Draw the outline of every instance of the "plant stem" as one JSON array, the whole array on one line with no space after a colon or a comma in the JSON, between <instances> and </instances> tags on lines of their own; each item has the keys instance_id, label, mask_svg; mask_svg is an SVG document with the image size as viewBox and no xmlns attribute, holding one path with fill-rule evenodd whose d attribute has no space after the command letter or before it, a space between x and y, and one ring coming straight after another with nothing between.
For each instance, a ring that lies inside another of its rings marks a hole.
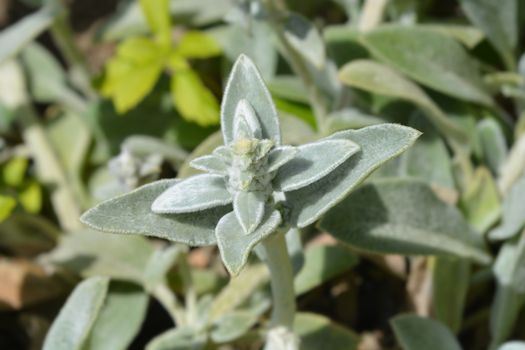
<instances>
[{"instance_id":1,"label":"plant stem","mask_svg":"<svg viewBox=\"0 0 525 350\"><path fill-rule=\"evenodd\" d=\"M368 31L373 29L379 25L383 18L384 11L389 0L367 0L364 4L359 20L358 27L359 31Z\"/></svg>"},{"instance_id":2,"label":"plant stem","mask_svg":"<svg viewBox=\"0 0 525 350\"><path fill-rule=\"evenodd\" d=\"M284 27L282 21L284 11L285 13L284 3L278 2L278 0L267 0L267 5L270 16L271 25L275 32L283 48L291 66L296 75L300 77L307 90L309 98L316 120L316 124L319 131L323 132L326 124L325 120L328 113L328 102L321 89L317 86L308 66L301 56L293 47L287 38L284 34Z\"/></svg>"},{"instance_id":3,"label":"plant stem","mask_svg":"<svg viewBox=\"0 0 525 350\"><path fill-rule=\"evenodd\" d=\"M290 330L292 329L296 308L294 288L293 281L293 271L290 257L288 253L284 232L278 232L274 237L270 237L262 243L266 254L266 263L270 272L271 286L273 303L272 318L271 323L273 328L280 326Z\"/></svg>"},{"instance_id":4,"label":"plant stem","mask_svg":"<svg viewBox=\"0 0 525 350\"><path fill-rule=\"evenodd\" d=\"M186 319L185 321L187 325L196 325L198 316L197 311L197 295L194 285L190 267L187 261L188 255L186 252L179 260L179 268L184 288L185 294L185 299Z\"/></svg>"}]
</instances>

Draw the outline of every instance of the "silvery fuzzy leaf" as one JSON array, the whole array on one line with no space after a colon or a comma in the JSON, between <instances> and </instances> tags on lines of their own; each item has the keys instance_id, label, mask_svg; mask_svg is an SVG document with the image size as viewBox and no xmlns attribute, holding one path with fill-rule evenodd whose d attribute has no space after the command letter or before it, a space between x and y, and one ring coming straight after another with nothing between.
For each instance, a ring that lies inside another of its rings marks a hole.
<instances>
[{"instance_id":1,"label":"silvery fuzzy leaf","mask_svg":"<svg viewBox=\"0 0 525 350\"><path fill-rule=\"evenodd\" d=\"M457 208L446 204L439 199L427 183L417 180L393 178L369 183L361 187L327 213L320 222L321 227L336 238L352 246L368 251L385 254L418 255L442 255L472 259L483 264L489 263L491 258L481 237L471 229Z\"/></svg>"},{"instance_id":2,"label":"silvery fuzzy leaf","mask_svg":"<svg viewBox=\"0 0 525 350\"><path fill-rule=\"evenodd\" d=\"M317 28L311 24L309 20L302 16L297 14L290 14L285 22L284 35L292 47L315 67L320 69L324 66L326 57L324 45L322 37Z\"/></svg>"},{"instance_id":3,"label":"silvery fuzzy leaf","mask_svg":"<svg viewBox=\"0 0 525 350\"><path fill-rule=\"evenodd\" d=\"M231 152L229 148L226 146L220 146L216 148L215 148L213 152L213 155L220 157L224 162L228 164L231 162L232 158Z\"/></svg>"},{"instance_id":4,"label":"silvery fuzzy leaf","mask_svg":"<svg viewBox=\"0 0 525 350\"><path fill-rule=\"evenodd\" d=\"M224 93L223 102L221 108L221 127L225 143L228 144L232 142L234 138L234 118L236 109L239 102L244 99L250 103L256 113L261 126L262 134L262 138L273 140L276 144L280 144L281 140L279 125L278 115L270 95L257 69L252 61L245 55L240 55L233 67Z\"/></svg>"},{"instance_id":5,"label":"silvery fuzzy leaf","mask_svg":"<svg viewBox=\"0 0 525 350\"><path fill-rule=\"evenodd\" d=\"M166 331L155 337L146 345L146 350L202 350L206 347L207 339L206 334L201 333L199 334L193 329L189 327L179 327Z\"/></svg>"},{"instance_id":6,"label":"silvery fuzzy leaf","mask_svg":"<svg viewBox=\"0 0 525 350\"><path fill-rule=\"evenodd\" d=\"M238 104L235 111L233 127L234 127L234 139L247 138L254 138L261 139L262 135L261 126L258 119L256 114L253 108L247 100L241 99Z\"/></svg>"},{"instance_id":7,"label":"silvery fuzzy leaf","mask_svg":"<svg viewBox=\"0 0 525 350\"><path fill-rule=\"evenodd\" d=\"M237 275L245 264L251 251L256 245L275 231L282 221L280 213L276 210L272 212L266 209L266 214L261 224L254 232L248 235L245 234L241 225L233 212L227 214L217 223L216 232L217 242L223 262L230 274Z\"/></svg>"},{"instance_id":8,"label":"silvery fuzzy leaf","mask_svg":"<svg viewBox=\"0 0 525 350\"><path fill-rule=\"evenodd\" d=\"M274 185L281 190L285 192L299 189L309 185L323 178L343 163L360 149L359 145L349 140L341 139L327 139L329 138L297 147L298 153L293 159L282 166L277 173L273 181Z\"/></svg>"},{"instance_id":9,"label":"silvery fuzzy leaf","mask_svg":"<svg viewBox=\"0 0 525 350\"><path fill-rule=\"evenodd\" d=\"M314 222L327 211L342 200L374 170L390 159L400 154L413 144L419 136L420 132L412 128L395 124L380 124L357 130L350 130L336 133L329 138L355 141L361 148L360 151L323 179L303 188L286 194L287 202L290 206L292 222L298 227L304 227Z\"/></svg>"},{"instance_id":10,"label":"silvery fuzzy leaf","mask_svg":"<svg viewBox=\"0 0 525 350\"><path fill-rule=\"evenodd\" d=\"M83 214L81 221L92 228L102 231L125 234L135 234L158 237L178 242L192 246L212 245L216 243L215 232L215 227L222 216L231 211L231 206L219 207L195 213L171 215L164 215L156 214L151 211L151 203L162 193L181 180L162 180L141 187L128 193L103 202Z\"/></svg>"},{"instance_id":11,"label":"silvery fuzzy leaf","mask_svg":"<svg viewBox=\"0 0 525 350\"><path fill-rule=\"evenodd\" d=\"M268 172L272 172L276 170L295 157L298 151L296 147L290 146L282 146L274 149L269 153L268 158Z\"/></svg>"},{"instance_id":12,"label":"silvery fuzzy leaf","mask_svg":"<svg viewBox=\"0 0 525 350\"><path fill-rule=\"evenodd\" d=\"M175 184L164 192L154 200L150 210L157 214L178 214L194 212L232 203L232 197L226 188L224 177L219 175L204 174L191 177Z\"/></svg>"},{"instance_id":13,"label":"silvery fuzzy leaf","mask_svg":"<svg viewBox=\"0 0 525 350\"><path fill-rule=\"evenodd\" d=\"M221 157L214 155L207 155L194 159L188 164L195 169L207 172L214 174L222 175L226 175L228 173L228 169L227 165Z\"/></svg>"},{"instance_id":14,"label":"silvery fuzzy leaf","mask_svg":"<svg viewBox=\"0 0 525 350\"><path fill-rule=\"evenodd\" d=\"M265 197L263 193L251 191L238 191L234 197L233 204L235 216L246 234L250 234L258 227L262 220L265 212Z\"/></svg>"},{"instance_id":15,"label":"silvery fuzzy leaf","mask_svg":"<svg viewBox=\"0 0 525 350\"><path fill-rule=\"evenodd\" d=\"M525 227L525 216L523 208L523 204L525 196L525 174L523 174L520 179L517 180L510 189L503 201L502 220L501 225L489 232L489 238L493 240L501 240L510 238L517 234L521 228Z\"/></svg>"},{"instance_id":16,"label":"silvery fuzzy leaf","mask_svg":"<svg viewBox=\"0 0 525 350\"><path fill-rule=\"evenodd\" d=\"M211 331L211 337L215 343L226 343L237 339L249 331L252 326L258 321L258 314L251 310L237 310L223 316L215 322Z\"/></svg>"}]
</instances>

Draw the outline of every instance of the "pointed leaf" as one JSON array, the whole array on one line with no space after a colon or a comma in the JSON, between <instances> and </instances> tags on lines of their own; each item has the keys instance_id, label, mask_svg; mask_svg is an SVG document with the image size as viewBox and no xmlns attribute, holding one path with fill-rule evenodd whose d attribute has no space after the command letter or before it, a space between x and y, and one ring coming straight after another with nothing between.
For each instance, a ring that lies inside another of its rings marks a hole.
<instances>
[{"instance_id":1,"label":"pointed leaf","mask_svg":"<svg viewBox=\"0 0 525 350\"><path fill-rule=\"evenodd\" d=\"M281 214L277 211L266 210L266 215L261 224L253 233L246 235L243 230L234 213L232 212L224 216L217 225L216 231L217 241L223 262L230 274L237 275L246 263L251 250L261 241L274 232L281 222Z\"/></svg>"},{"instance_id":2,"label":"pointed leaf","mask_svg":"<svg viewBox=\"0 0 525 350\"><path fill-rule=\"evenodd\" d=\"M502 216L502 224L489 232L489 238L495 240L501 240L510 238L517 234L521 228L525 227L525 216L523 208L523 204L525 196L525 173L512 186L503 200Z\"/></svg>"},{"instance_id":3,"label":"pointed leaf","mask_svg":"<svg viewBox=\"0 0 525 350\"><path fill-rule=\"evenodd\" d=\"M171 22L169 8L169 0L139 0L140 6L146 20L151 31L158 36L161 42L166 45L170 44L171 38Z\"/></svg>"},{"instance_id":4,"label":"pointed leaf","mask_svg":"<svg viewBox=\"0 0 525 350\"><path fill-rule=\"evenodd\" d=\"M71 294L55 320L46 336L42 350L78 350L82 349L87 338L102 307L108 289L109 281L107 278L99 277L93 277L80 283Z\"/></svg>"},{"instance_id":5,"label":"pointed leaf","mask_svg":"<svg viewBox=\"0 0 525 350\"><path fill-rule=\"evenodd\" d=\"M89 344L88 349L107 350L126 350L140 330L143 321L147 310L148 302L148 296L144 292L142 288L132 284L119 282L111 282L106 299L98 317L95 322L92 330L86 344Z\"/></svg>"},{"instance_id":6,"label":"pointed leaf","mask_svg":"<svg viewBox=\"0 0 525 350\"><path fill-rule=\"evenodd\" d=\"M196 31L186 31L178 43L175 50L178 54L186 58L206 58L219 55L221 50L215 40L210 36L202 32Z\"/></svg>"},{"instance_id":7,"label":"pointed leaf","mask_svg":"<svg viewBox=\"0 0 525 350\"><path fill-rule=\"evenodd\" d=\"M196 334L194 330L189 328L177 327L177 328L167 331L154 338L146 346L146 350L202 350L205 348L207 341L205 334Z\"/></svg>"},{"instance_id":8,"label":"pointed leaf","mask_svg":"<svg viewBox=\"0 0 525 350\"><path fill-rule=\"evenodd\" d=\"M108 232L128 234L138 234L162 238L193 246L210 245L215 244L216 240L214 231L218 221L225 214L231 211L231 206L215 208L196 213L171 215L154 214L151 210L151 205L158 196L169 188L176 184L179 180L162 180L141 187L129 193L103 202L86 212L81 218L82 222L95 229Z\"/></svg>"},{"instance_id":9,"label":"pointed leaf","mask_svg":"<svg viewBox=\"0 0 525 350\"><path fill-rule=\"evenodd\" d=\"M8 196L0 195L0 222L1 222L8 218L16 206L16 200L13 198Z\"/></svg>"},{"instance_id":10,"label":"pointed leaf","mask_svg":"<svg viewBox=\"0 0 525 350\"><path fill-rule=\"evenodd\" d=\"M484 159L494 174L499 174L507 155L508 151L506 143L506 139L502 129L496 121L492 119L482 119L477 126L477 132L479 135L480 142L482 149Z\"/></svg>"},{"instance_id":11,"label":"pointed leaf","mask_svg":"<svg viewBox=\"0 0 525 350\"><path fill-rule=\"evenodd\" d=\"M235 111L233 127L234 129L234 139L249 138L255 138L259 139L262 137L262 133L260 124L256 114L253 108L247 100L241 99L238 104Z\"/></svg>"},{"instance_id":12,"label":"pointed leaf","mask_svg":"<svg viewBox=\"0 0 525 350\"><path fill-rule=\"evenodd\" d=\"M273 181L276 187L283 191L293 191L309 185L321 179L326 176L360 150L360 146L350 140L336 139L324 139L319 141L297 147L298 153L293 159L282 166L277 173Z\"/></svg>"},{"instance_id":13,"label":"pointed leaf","mask_svg":"<svg viewBox=\"0 0 525 350\"><path fill-rule=\"evenodd\" d=\"M246 234L250 234L258 227L262 220L265 212L265 197L263 193L257 192L251 192L240 191L235 194L233 204L235 216Z\"/></svg>"},{"instance_id":14,"label":"pointed leaf","mask_svg":"<svg viewBox=\"0 0 525 350\"><path fill-rule=\"evenodd\" d=\"M393 318L391 322L395 334L399 342L404 350L461 350L461 346L449 329L439 322L429 318L425 318L414 315L403 315Z\"/></svg>"},{"instance_id":15,"label":"pointed leaf","mask_svg":"<svg viewBox=\"0 0 525 350\"><path fill-rule=\"evenodd\" d=\"M281 141L278 116L269 92L266 87L257 69L252 61L246 55L241 55L235 63L230 74L226 87L221 108L221 128L225 143L228 144L232 142L234 138L234 118L236 109L239 102L243 99L247 100L253 108L261 125L262 133L262 138L271 139L279 145Z\"/></svg>"},{"instance_id":16,"label":"pointed leaf","mask_svg":"<svg viewBox=\"0 0 525 350\"><path fill-rule=\"evenodd\" d=\"M0 35L0 64L13 57L30 42L37 37L51 25L55 17L59 14L59 10L57 7L49 6L44 6L39 10L23 18L2 31Z\"/></svg>"},{"instance_id":17,"label":"pointed leaf","mask_svg":"<svg viewBox=\"0 0 525 350\"><path fill-rule=\"evenodd\" d=\"M228 167L220 157L213 155L205 155L194 159L188 164L195 169L211 173L213 174L224 175L228 174Z\"/></svg>"},{"instance_id":18,"label":"pointed leaf","mask_svg":"<svg viewBox=\"0 0 525 350\"><path fill-rule=\"evenodd\" d=\"M296 147L290 146L282 146L274 149L269 153L268 158L268 172L272 172L278 169L296 156L298 151Z\"/></svg>"},{"instance_id":19,"label":"pointed leaf","mask_svg":"<svg viewBox=\"0 0 525 350\"><path fill-rule=\"evenodd\" d=\"M321 35L316 27L310 23L308 19L300 15L292 13L287 18L284 24L284 35L293 48L316 68L322 68L325 63L325 50L323 41Z\"/></svg>"},{"instance_id":20,"label":"pointed leaf","mask_svg":"<svg viewBox=\"0 0 525 350\"><path fill-rule=\"evenodd\" d=\"M388 160L398 155L408 148L417 139L420 134L417 130L399 125L393 124L382 124L361 129L345 131L334 134L330 139L339 139L353 141L361 147L360 151L341 165L331 173L321 180L303 188L286 194L287 202L290 206L292 221L299 227L304 227L314 222L327 211L342 200L374 170Z\"/></svg>"},{"instance_id":21,"label":"pointed leaf","mask_svg":"<svg viewBox=\"0 0 525 350\"><path fill-rule=\"evenodd\" d=\"M296 314L293 329L301 337L301 350L317 350L321 349L340 350L354 350L358 348L359 340L359 336L353 331L333 322L327 317L317 314L301 312Z\"/></svg>"},{"instance_id":22,"label":"pointed leaf","mask_svg":"<svg viewBox=\"0 0 525 350\"><path fill-rule=\"evenodd\" d=\"M217 124L219 117L219 106L215 97L211 91L205 86L197 74L193 71L189 69L176 71L172 76L171 81L171 89L172 97L177 109L186 120L197 123L202 126L208 126Z\"/></svg>"},{"instance_id":23,"label":"pointed leaf","mask_svg":"<svg viewBox=\"0 0 525 350\"><path fill-rule=\"evenodd\" d=\"M253 327L258 320L258 314L249 310L237 310L223 316L216 321L211 331L211 337L215 343L225 343L233 341L237 339L249 331L251 327Z\"/></svg>"},{"instance_id":24,"label":"pointed leaf","mask_svg":"<svg viewBox=\"0 0 525 350\"><path fill-rule=\"evenodd\" d=\"M409 80L392 68L370 60L355 60L343 66L339 73L340 80L345 84L378 94L401 99L406 100L413 103L422 109L427 117L446 135L451 135L456 141L463 142L467 137L463 131L459 126L454 124L445 114L428 96L418 85Z\"/></svg>"},{"instance_id":25,"label":"pointed leaf","mask_svg":"<svg viewBox=\"0 0 525 350\"><path fill-rule=\"evenodd\" d=\"M392 66L420 83L456 98L458 98L488 106L493 105L493 101L485 90L476 62L470 58L465 49L455 40L447 36L429 29L397 25L388 25L367 33L362 39L366 47L380 60Z\"/></svg>"},{"instance_id":26,"label":"pointed leaf","mask_svg":"<svg viewBox=\"0 0 525 350\"><path fill-rule=\"evenodd\" d=\"M518 28L518 2L515 0L500 0L496 2L489 0L460 0L459 2L467 17L479 28L484 32L489 40L505 59L512 59L518 40L519 33Z\"/></svg>"},{"instance_id":27,"label":"pointed leaf","mask_svg":"<svg viewBox=\"0 0 525 350\"><path fill-rule=\"evenodd\" d=\"M186 178L201 173L191 168L189 163L194 159L199 157L208 155L213 152L213 155L222 158L221 156L214 151L223 144L222 140L222 136L220 131L216 131L209 136L196 147L183 164L179 169L178 176L180 178ZM225 161L227 160L223 158Z\"/></svg>"},{"instance_id":28,"label":"pointed leaf","mask_svg":"<svg viewBox=\"0 0 525 350\"><path fill-rule=\"evenodd\" d=\"M229 204L232 202L232 196L225 187L225 181L224 176L208 174L204 174L191 177L175 184L160 195L152 204L151 209L154 213L161 214L177 214L194 212Z\"/></svg>"},{"instance_id":29,"label":"pointed leaf","mask_svg":"<svg viewBox=\"0 0 525 350\"><path fill-rule=\"evenodd\" d=\"M428 185L419 181L404 179L386 179L364 186L327 213L321 222L321 227L345 243L373 252L409 255L438 255L442 254L474 259L482 263L487 263L491 260L480 237L470 229L457 209L440 201Z\"/></svg>"}]
</instances>

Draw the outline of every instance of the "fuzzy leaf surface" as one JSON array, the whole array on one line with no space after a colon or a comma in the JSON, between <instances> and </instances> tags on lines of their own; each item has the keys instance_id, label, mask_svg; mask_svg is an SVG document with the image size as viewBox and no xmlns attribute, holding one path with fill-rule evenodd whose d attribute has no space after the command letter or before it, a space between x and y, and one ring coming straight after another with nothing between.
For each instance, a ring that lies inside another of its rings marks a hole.
<instances>
[{"instance_id":1,"label":"fuzzy leaf surface","mask_svg":"<svg viewBox=\"0 0 525 350\"><path fill-rule=\"evenodd\" d=\"M232 202L232 197L225 186L224 178L222 176L209 174L203 174L191 177L175 184L164 192L155 200L151 206L151 210L155 213L160 214L178 214L195 212L229 204Z\"/></svg>"},{"instance_id":2,"label":"fuzzy leaf surface","mask_svg":"<svg viewBox=\"0 0 525 350\"><path fill-rule=\"evenodd\" d=\"M286 192L296 190L309 185L323 178L347 160L360 149L359 145L349 140L337 139L326 139L297 147L297 154L293 159L282 166L278 171L273 183L281 190Z\"/></svg>"},{"instance_id":3,"label":"fuzzy leaf surface","mask_svg":"<svg viewBox=\"0 0 525 350\"><path fill-rule=\"evenodd\" d=\"M262 133L263 138L272 139L279 145L281 140L278 115L270 95L257 69L252 61L246 55L240 55L233 67L225 90L221 110L221 128L223 135L225 144L232 143L234 136L234 118L238 103L243 99L249 102L255 111L261 125Z\"/></svg>"},{"instance_id":4,"label":"fuzzy leaf surface","mask_svg":"<svg viewBox=\"0 0 525 350\"><path fill-rule=\"evenodd\" d=\"M126 350L129 346L139 331L145 316L148 303L148 296L144 293L143 289L135 285L127 283L117 283L111 282L108 292L107 297L95 322L86 344L88 344L84 350L92 349L95 350Z\"/></svg>"},{"instance_id":5,"label":"fuzzy leaf surface","mask_svg":"<svg viewBox=\"0 0 525 350\"><path fill-rule=\"evenodd\" d=\"M289 15L284 24L284 35L292 47L316 68L322 68L325 63L326 55L322 37L317 28L306 18L300 15L293 13Z\"/></svg>"},{"instance_id":6,"label":"fuzzy leaf surface","mask_svg":"<svg viewBox=\"0 0 525 350\"><path fill-rule=\"evenodd\" d=\"M295 191L287 192L286 197L290 206L292 222L299 227L304 227L314 222L331 208L341 201L374 170L385 162L401 153L413 144L420 134L417 130L396 124L382 124L361 129L344 131L332 135L329 139L342 140L351 140L360 146L360 151L322 179L308 186Z\"/></svg>"},{"instance_id":7,"label":"fuzzy leaf surface","mask_svg":"<svg viewBox=\"0 0 525 350\"><path fill-rule=\"evenodd\" d=\"M226 343L237 339L247 332L258 320L258 316L255 312L247 310L237 310L223 316L217 320L211 332L211 337L215 343Z\"/></svg>"},{"instance_id":8,"label":"fuzzy leaf surface","mask_svg":"<svg viewBox=\"0 0 525 350\"><path fill-rule=\"evenodd\" d=\"M187 328L177 327L177 328L167 331L154 338L146 345L146 350L201 350L205 348L207 341L205 334L198 335L191 329Z\"/></svg>"},{"instance_id":9,"label":"fuzzy leaf surface","mask_svg":"<svg viewBox=\"0 0 525 350\"><path fill-rule=\"evenodd\" d=\"M103 202L86 212L81 218L82 222L95 229L108 232L127 234L137 234L162 238L193 246L211 245L216 243L215 232L215 227L220 218L231 211L231 206L214 208L196 213L169 215L156 214L151 211L151 205L158 196L169 188L176 184L179 180L162 180L141 187L127 194Z\"/></svg>"},{"instance_id":10,"label":"fuzzy leaf surface","mask_svg":"<svg viewBox=\"0 0 525 350\"><path fill-rule=\"evenodd\" d=\"M491 98L486 92L475 61L471 59L464 48L455 40L447 36L429 29L392 25L379 28L370 32L363 36L362 41L376 58L396 68L408 76L422 84L454 97L489 106L493 104Z\"/></svg>"},{"instance_id":11,"label":"fuzzy leaf surface","mask_svg":"<svg viewBox=\"0 0 525 350\"><path fill-rule=\"evenodd\" d=\"M255 192L251 192L240 191L235 194L233 205L235 215L243 230L246 234L250 234L258 227L262 220L265 212L265 198L261 193Z\"/></svg>"},{"instance_id":12,"label":"fuzzy leaf surface","mask_svg":"<svg viewBox=\"0 0 525 350\"><path fill-rule=\"evenodd\" d=\"M461 350L461 346L449 329L439 322L434 320L413 315L403 315L393 318L391 322L395 334L399 342L404 350L419 350L423 349L432 350Z\"/></svg>"},{"instance_id":13,"label":"fuzzy leaf surface","mask_svg":"<svg viewBox=\"0 0 525 350\"><path fill-rule=\"evenodd\" d=\"M46 336L43 347L44 350L78 350L83 349L84 344L102 307L108 289L109 279L102 277L93 277L80 283L70 295L52 325Z\"/></svg>"},{"instance_id":14,"label":"fuzzy leaf surface","mask_svg":"<svg viewBox=\"0 0 525 350\"><path fill-rule=\"evenodd\" d=\"M272 172L276 170L292 159L297 153L297 148L290 146L284 146L273 149L269 154L268 157L268 172Z\"/></svg>"},{"instance_id":15,"label":"fuzzy leaf surface","mask_svg":"<svg viewBox=\"0 0 525 350\"><path fill-rule=\"evenodd\" d=\"M376 181L359 189L351 196L329 211L321 221L321 227L340 240L353 246L373 252L409 255L449 255L470 258L482 263L488 263L491 259L478 235L471 230L457 209L439 200L428 185L418 181L399 179Z\"/></svg>"},{"instance_id":16,"label":"fuzzy leaf surface","mask_svg":"<svg viewBox=\"0 0 525 350\"><path fill-rule=\"evenodd\" d=\"M276 210L272 212L266 209L266 214L258 228L251 234L245 234L241 225L233 212L226 215L222 218L217 225L216 231L217 241L222 259L228 271L233 275L237 275L246 263L252 249L261 241L274 232L281 222L281 214Z\"/></svg>"},{"instance_id":17,"label":"fuzzy leaf surface","mask_svg":"<svg viewBox=\"0 0 525 350\"><path fill-rule=\"evenodd\" d=\"M489 234L490 239L498 240L507 239L517 234L519 230L525 226L525 221L524 206L523 206L525 195L525 174L513 184L503 201L502 216L502 221L501 225L491 231Z\"/></svg>"}]
</instances>

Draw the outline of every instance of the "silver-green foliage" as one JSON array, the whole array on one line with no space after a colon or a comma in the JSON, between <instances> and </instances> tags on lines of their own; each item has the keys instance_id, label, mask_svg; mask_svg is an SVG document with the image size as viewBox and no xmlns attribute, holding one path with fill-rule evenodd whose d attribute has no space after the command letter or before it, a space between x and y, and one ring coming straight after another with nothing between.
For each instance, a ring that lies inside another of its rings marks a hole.
<instances>
[{"instance_id":1,"label":"silver-green foliage","mask_svg":"<svg viewBox=\"0 0 525 350\"><path fill-rule=\"evenodd\" d=\"M230 273L237 274L246 262L250 252L257 244L282 227L303 227L312 223L341 200L377 167L403 151L413 143L420 133L411 128L393 124L378 125L354 131L343 131L308 144L296 147L281 145L279 118L269 93L255 66L247 56L240 56L234 66L226 88L221 110L221 122L224 144L216 148L211 154L194 159L190 165L199 170L206 172L181 181L165 180L144 186L130 193L102 203L82 216L82 222L103 231L152 235L191 245L208 245L217 243L223 260Z\"/></svg>"}]
</instances>

